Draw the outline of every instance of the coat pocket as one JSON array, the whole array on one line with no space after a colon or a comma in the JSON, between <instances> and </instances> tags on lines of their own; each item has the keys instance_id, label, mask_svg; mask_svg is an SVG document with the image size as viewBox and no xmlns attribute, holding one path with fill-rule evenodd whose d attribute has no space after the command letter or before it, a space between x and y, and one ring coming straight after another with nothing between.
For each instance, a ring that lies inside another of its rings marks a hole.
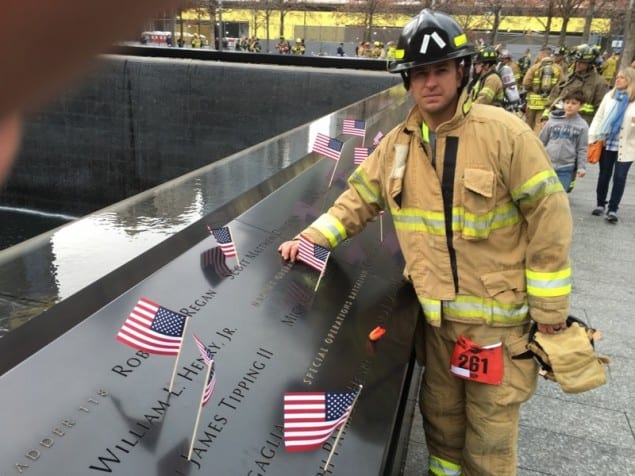
<instances>
[{"instance_id":1,"label":"coat pocket","mask_svg":"<svg viewBox=\"0 0 635 476\"><path fill-rule=\"evenodd\" d=\"M466 239L474 240L488 238L496 199L496 184L494 171L489 170L468 168L464 170L463 177L462 202L463 200L463 229L462 236Z\"/></svg>"}]
</instances>

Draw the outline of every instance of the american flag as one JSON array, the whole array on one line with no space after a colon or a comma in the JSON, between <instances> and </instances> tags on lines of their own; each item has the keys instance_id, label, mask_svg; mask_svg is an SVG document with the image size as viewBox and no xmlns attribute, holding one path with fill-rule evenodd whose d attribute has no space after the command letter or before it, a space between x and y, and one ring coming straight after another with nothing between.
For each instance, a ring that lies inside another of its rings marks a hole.
<instances>
[{"instance_id":1,"label":"american flag","mask_svg":"<svg viewBox=\"0 0 635 476\"><path fill-rule=\"evenodd\" d=\"M335 138L330 137L320 133L318 133L315 141L313 147L313 151L320 154L337 161L340 157L343 146L343 142Z\"/></svg>"},{"instance_id":2,"label":"american flag","mask_svg":"<svg viewBox=\"0 0 635 476\"><path fill-rule=\"evenodd\" d=\"M232 273L226 263L226 257L220 246L216 246L205 251L200 255L201 265L201 269L210 269L214 271L218 277L226 277L231 275Z\"/></svg>"},{"instance_id":3,"label":"american flag","mask_svg":"<svg viewBox=\"0 0 635 476\"><path fill-rule=\"evenodd\" d=\"M124 323L117 336L117 340L136 349L152 354L167 355L178 355L182 342L184 329L187 317L181 314L172 311L142 297L133 309L130 315Z\"/></svg>"},{"instance_id":4,"label":"american flag","mask_svg":"<svg viewBox=\"0 0 635 476\"><path fill-rule=\"evenodd\" d=\"M365 136L365 132L366 122L363 120L343 119L343 134L352 135L363 137Z\"/></svg>"},{"instance_id":5,"label":"american flag","mask_svg":"<svg viewBox=\"0 0 635 476\"><path fill-rule=\"evenodd\" d=\"M229 258L231 257L235 257L237 253L235 245L232 239L231 233L228 226L213 229L209 229L215 238L220 246L225 256Z\"/></svg>"},{"instance_id":6,"label":"american flag","mask_svg":"<svg viewBox=\"0 0 635 476\"><path fill-rule=\"evenodd\" d=\"M211 352L196 335L192 335L195 341L201 355L206 365L210 367L210 373L208 381L205 388L201 404L202 408L209 400L213 392L216 382L213 354Z\"/></svg>"},{"instance_id":7,"label":"american flag","mask_svg":"<svg viewBox=\"0 0 635 476\"><path fill-rule=\"evenodd\" d=\"M376 135L374 136L373 141L373 145L378 145L381 140L382 140L384 136L383 132L379 131L378 131Z\"/></svg>"},{"instance_id":8,"label":"american flag","mask_svg":"<svg viewBox=\"0 0 635 476\"><path fill-rule=\"evenodd\" d=\"M355 165L359 165L374 151L375 147L355 147L354 150L354 163Z\"/></svg>"},{"instance_id":9,"label":"american flag","mask_svg":"<svg viewBox=\"0 0 635 476\"><path fill-rule=\"evenodd\" d=\"M312 242L303 235L300 234L298 259L302 261L317 270L322 272L326 266L326 263L330 254L329 250L319 245Z\"/></svg>"},{"instance_id":10,"label":"american flag","mask_svg":"<svg viewBox=\"0 0 635 476\"><path fill-rule=\"evenodd\" d=\"M284 397L284 439L286 451L306 451L320 448L330 437L334 431L346 421L352 409L352 405L355 399L356 392L336 392L332 393L320 392L285 392Z\"/></svg>"}]
</instances>

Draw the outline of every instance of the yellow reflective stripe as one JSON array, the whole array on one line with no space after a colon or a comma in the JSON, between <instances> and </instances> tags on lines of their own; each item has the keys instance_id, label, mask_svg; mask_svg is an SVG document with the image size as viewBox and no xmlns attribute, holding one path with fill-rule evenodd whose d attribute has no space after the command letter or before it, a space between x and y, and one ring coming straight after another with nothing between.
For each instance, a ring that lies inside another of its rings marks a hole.
<instances>
[{"instance_id":1,"label":"yellow reflective stripe","mask_svg":"<svg viewBox=\"0 0 635 476\"><path fill-rule=\"evenodd\" d=\"M465 237L483 238L488 236L492 230L514 225L521 221L522 217L514 203L510 202L482 215L467 212L461 207L454 207L453 212L453 231L461 232ZM424 232L439 236L445 236L445 225L443 212L436 212L407 208L401 209L391 208L395 229L406 231Z\"/></svg>"},{"instance_id":2,"label":"yellow reflective stripe","mask_svg":"<svg viewBox=\"0 0 635 476\"><path fill-rule=\"evenodd\" d=\"M345 227L339 220L332 216L325 213L320 216L317 220L315 220L311 226L316 229L327 238L331 247L335 247L347 238L347 233Z\"/></svg>"},{"instance_id":3,"label":"yellow reflective stripe","mask_svg":"<svg viewBox=\"0 0 635 476\"><path fill-rule=\"evenodd\" d=\"M384 209L384 202L381 196L379 187L371 183L361 165L351 174L348 181L355 189L363 200L368 204L377 204L382 209Z\"/></svg>"},{"instance_id":4,"label":"yellow reflective stripe","mask_svg":"<svg viewBox=\"0 0 635 476\"><path fill-rule=\"evenodd\" d=\"M418 296L419 301L422 308L425 316L427 320L432 321L439 321L441 318L441 301Z\"/></svg>"},{"instance_id":5,"label":"yellow reflective stripe","mask_svg":"<svg viewBox=\"0 0 635 476\"><path fill-rule=\"evenodd\" d=\"M592 104L588 103L585 103L580 107L579 112L590 114L593 114L595 110L594 106Z\"/></svg>"},{"instance_id":6,"label":"yellow reflective stripe","mask_svg":"<svg viewBox=\"0 0 635 476\"><path fill-rule=\"evenodd\" d=\"M483 95L487 97L489 100L493 99L495 94L493 90L491 88L487 87L482 87L484 88L479 91L479 95Z\"/></svg>"},{"instance_id":7,"label":"yellow reflective stripe","mask_svg":"<svg viewBox=\"0 0 635 476\"><path fill-rule=\"evenodd\" d=\"M461 466L457 464L429 454L428 465L430 473L435 476L460 476L462 470Z\"/></svg>"},{"instance_id":8,"label":"yellow reflective stripe","mask_svg":"<svg viewBox=\"0 0 635 476\"><path fill-rule=\"evenodd\" d=\"M472 319L485 321L489 324L496 323L519 323L527 319L528 311L528 304L524 302L520 304L509 304L500 302L490 298L485 298L474 296L463 296L459 295L452 301L443 301L443 314L452 317L464 320Z\"/></svg>"},{"instance_id":9,"label":"yellow reflective stripe","mask_svg":"<svg viewBox=\"0 0 635 476\"><path fill-rule=\"evenodd\" d=\"M441 236L445 236L445 225L443 212L434 212L426 211L410 208L405 208L401 209L391 208L391 212L396 230L424 232Z\"/></svg>"},{"instance_id":10,"label":"yellow reflective stripe","mask_svg":"<svg viewBox=\"0 0 635 476\"><path fill-rule=\"evenodd\" d=\"M554 193L559 192L564 190L554 170L545 170L535 175L522 185L511 192L512 198L516 201L523 201L529 203L539 200L548 195Z\"/></svg>"},{"instance_id":11,"label":"yellow reflective stripe","mask_svg":"<svg viewBox=\"0 0 635 476\"><path fill-rule=\"evenodd\" d=\"M442 315L454 318L464 321L474 320L475 321L483 321L489 324L497 323L502 324L521 323L527 319L528 315L528 306L527 302L516 304L510 304L502 303L491 298L472 296L459 295L452 301L442 301L419 296L418 299L428 321L436 321L440 320Z\"/></svg>"},{"instance_id":12,"label":"yellow reflective stripe","mask_svg":"<svg viewBox=\"0 0 635 476\"><path fill-rule=\"evenodd\" d=\"M429 128L425 122L423 120L422 123L421 127L422 133L422 138L424 142L428 143L430 142L429 135Z\"/></svg>"},{"instance_id":13,"label":"yellow reflective stripe","mask_svg":"<svg viewBox=\"0 0 635 476\"><path fill-rule=\"evenodd\" d=\"M566 269L553 272L541 272L526 270L527 290L529 295L541 297L555 297L567 295L571 293L572 281L571 267Z\"/></svg>"},{"instance_id":14,"label":"yellow reflective stripe","mask_svg":"<svg viewBox=\"0 0 635 476\"><path fill-rule=\"evenodd\" d=\"M477 215L466 211L460 207L453 209L453 231L460 231L463 236L478 238L484 238L488 236L492 230L510 226L520 222L522 218L517 207L511 202L498 207L491 211L481 215Z\"/></svg>"}]
</instances>

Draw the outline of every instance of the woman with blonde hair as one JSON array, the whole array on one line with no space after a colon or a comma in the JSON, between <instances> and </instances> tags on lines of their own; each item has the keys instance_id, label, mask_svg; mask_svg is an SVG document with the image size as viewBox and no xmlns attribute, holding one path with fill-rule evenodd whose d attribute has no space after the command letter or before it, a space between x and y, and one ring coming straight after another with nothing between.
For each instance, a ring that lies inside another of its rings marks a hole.
<instances>
[{"instance_id":1,"label":"woman with blonde hair","mask_svg":"<svg viewBox=\"0 0 635 476\"><path fill-rule=\"evenodd\" d=\"M606 210L606 218L608 222L614 224L618 222L617 211L624 191L627 175L635 156L635 69L628 67L619 71L616 77L614 88L605 95L591 123L588 136L589 143L601 140L605 142L599 163L600 171L596 187L597 205L591 213L596 216L601 216ZM608 207L606 202L611 176L613 181Z\"/></svg>"}]
</instances>

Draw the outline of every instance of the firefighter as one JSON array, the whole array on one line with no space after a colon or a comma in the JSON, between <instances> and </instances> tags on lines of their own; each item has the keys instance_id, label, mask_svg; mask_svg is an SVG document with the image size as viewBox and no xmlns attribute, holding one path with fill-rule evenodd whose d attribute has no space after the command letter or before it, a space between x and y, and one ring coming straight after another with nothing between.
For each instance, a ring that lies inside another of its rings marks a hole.
<instances>
[{"instance_id":1,"label":"firefighter","mask_svg":"<svg viewBox=\"0 0 635 476\"><path fill-rule=\"evenodd\" d=\"M504 98L503 84L500 77L497 73L495 66L497 62L497 52L492 48L485 46L477 55L474 61L474 78L472 83L469 88L472 100L477 103L502 106Z\"/></svg>"},{"instance_id":2,"label":"firefighter","mask_svg":"<svg viewBox=\"0 0 635 476\"><path fill-rule=\"evenodd\" d=\"M546 121L552 108L561 108L561 98L569 92L576 89L581 89L584 95L585 101L579 111L579 114L590 124L593 117L606 92L610 89L608 84L604 78L596 71L594 65L598 55L597 50L585 44L577 46L573 56L574 64L574 70L566 79L562 79L552 90L546 103L544 111L541 118Z\"/></svg>"},{"instance_id":3,"label":"firefighter","mask_svg":"<svg viewBox=\"0 0 635 476\"><path fill-rule=\"evenodd\" d=\"M389 72L399 73L415 104L406 119L383 138L376 149L350 176L348 188L330 209L300 234L330 249L358 233L384 209L391 213L405 262L404 275L420 302L415 345L419 362L425 366L419 399L429 456L428 468L431 475L514 475L515 469L520 405L536 391L537 369L534 359L514 358L525 354L531 315L540 331L551 334L566 328L572 274L568 257L573 229L567 197L537 136L517 117L501 109L470 102L466 89L473 50L459 24L445 13L424 9L403 28ZM298 240L283 242L278 249L283 259L294 261L298 253Z\"/></svg>"},{"instance_id":4,"label":"firefighter","mask_svg":"<svg viewBox=\"0 0 635 476\"><path fill-rule=\"evenodd\" d=\"M295 43L291 49L291 53L294 55L304 55L305 53L305 49L304 40L301 38L297 38L295 42Z\"/></svg>"},{"instance_id":5,"label":"firefighter","mask_svg":"<svg viewBox=\"0 0 635 476\"><path fill-rule=\"evenodd\" d=\"M619 55L614 51L611 56L610 56L602 63L601 68L601 73L604 79L605 79L611 88L614 84L615 78L619 64Z\"/></svg>"},{"instance_id":6,"label":"firefighter","mask_svg":"<svg viewBox=\"0 0 635 476\"><path fill-rule=\"evenodd\" d=\"M568 74L569 66L567 59L568 53L566 46L560 46L554 54L554 62L560 69L564 78L564 75Z\"/></svg>"},{"instance_id":7,"label":"firefighter","mask_svg":"<svg viewBox=\"0 0 635 476\"><path fill-rule=\"evenodd\" d=\"M499 51L498 57L500 64L499 69L505 66L510 67L513 73L514 78L517 84L520 85L522 81L521 72L520 68L517 63L513 61L510 51L507 49L503 49Z\"/></svg>"},{"instance_id":8,"label":"firefighter","mask_svg":"<svg viewBox=\"0 0 635 476\"><path fill-rule=\"evenodd\" d=\"M280 36L278 43L276 45L276 50L277 50L279 54L289 54L291 49L291 46L288 40L286 40L284 36Z\"/></svg>"},{"instance_id":9,"label":"firefighter","mask_svg":"<svg viewBox=\"0 0 635 476\"><path fill-rule=\"evenodd\" d=\"M523 87L527 93L527 108L525 116L525 120L529 127L539 133L542 125L540 121L548 101L549 95L558 82L564 77L561 69L555 64L549 47L543 47L538 53L536 59L536 63L530 67L523 79Z\"/></svg>"}]
</instances>

